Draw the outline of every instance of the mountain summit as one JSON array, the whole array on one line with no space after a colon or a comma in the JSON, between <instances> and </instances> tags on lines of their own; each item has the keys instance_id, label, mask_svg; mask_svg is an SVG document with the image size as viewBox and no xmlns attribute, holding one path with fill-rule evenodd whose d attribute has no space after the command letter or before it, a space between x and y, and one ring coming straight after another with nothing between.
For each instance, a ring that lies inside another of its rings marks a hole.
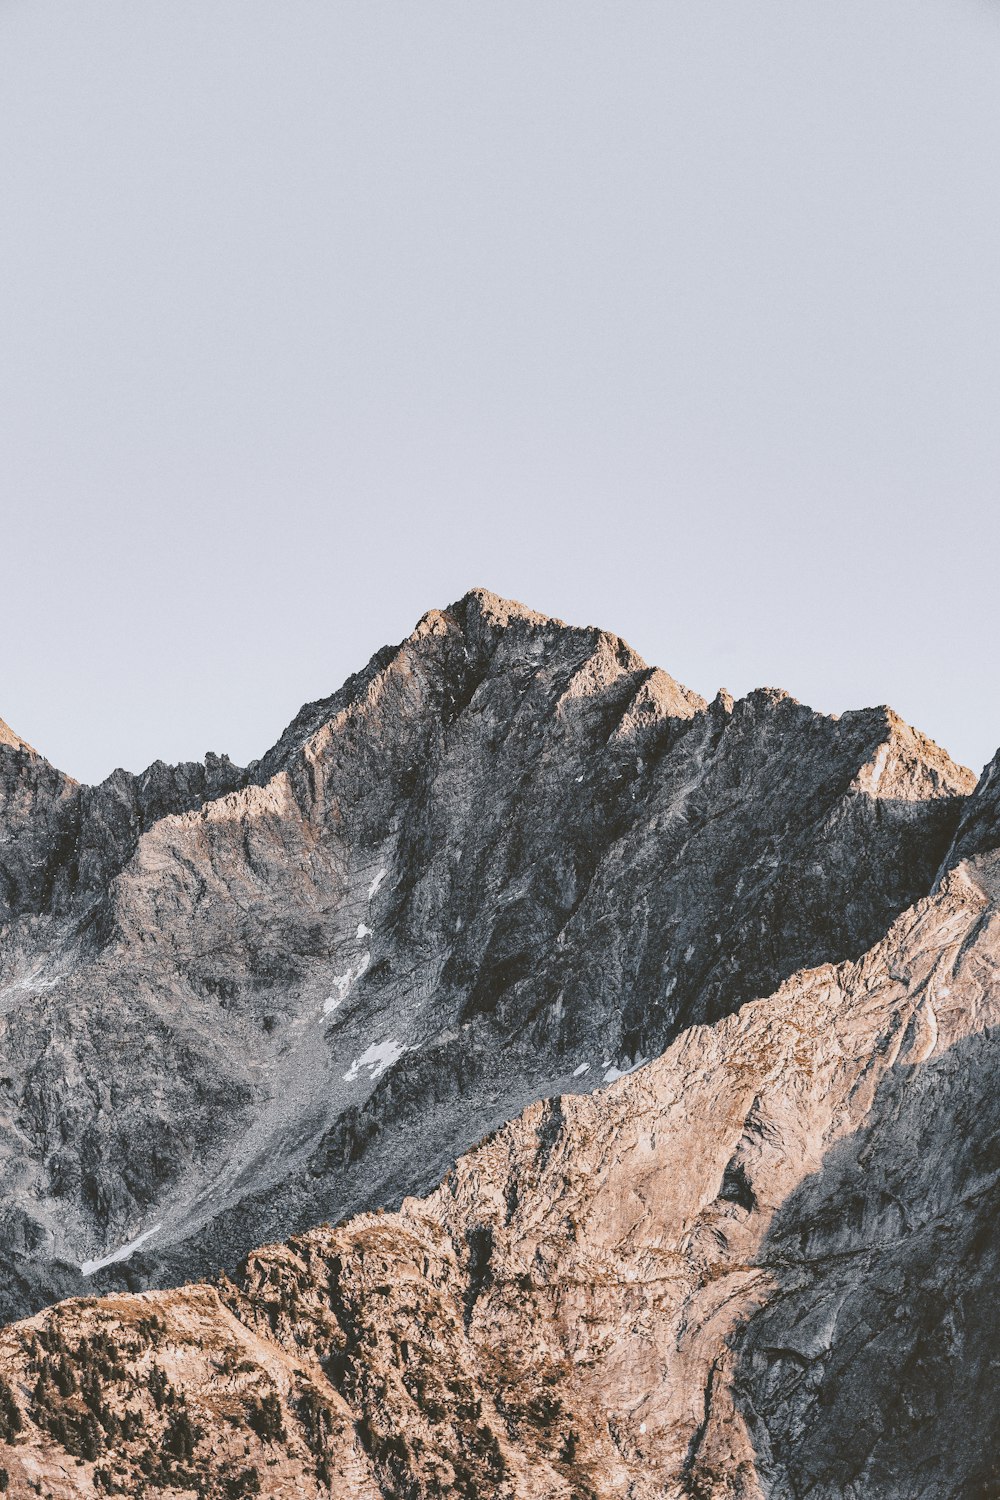
<instances>
[{"instance_id":1,"label":"mountain summit","mask_svg":"<svg viewBox=\"0 0 1000 1500\"><path fill-rule=\"evenodd\" d=\"M571 627L477 589L447 609L427 613L404 643L381 651L334 695L305 707L269 752L244 771L225 759L113 775L99 787L80 787L19 745L0 744L0 1036L3 1046L0 1211L5 1230L0 1302L10 1318L68 1293L176 1283L235 1262L259 1243L429 1189L462 1151L538 1097L590 1090L640 1066L693 1024L714 1023L804 968L859 958L932 883L956 833L973 777L885 708L825 717L771 689L707 704L604 630Z\"/></svg>"},{"instance_id":2,"label":"mountain summit","mask_svg":"<svg viewBox=\"0 0 1000 1500\"><path fill-rule=\"evenodd\" d=\"M570 627L478 590L420 622L331 696L305 706L271 750L244 770L222 756L79 787L8 732L0 740L0 1121L3 1315L35 1315L0 1332L0 1470L12 1494L413 1497L503 1500L974 1496L997 1493L990 1372L1000 1353L989 1297L996 1273L998 954L998 761L979 782L885 707L824 717L772 688L706 703L603 630Z\"/></svg>"}]
</instances>

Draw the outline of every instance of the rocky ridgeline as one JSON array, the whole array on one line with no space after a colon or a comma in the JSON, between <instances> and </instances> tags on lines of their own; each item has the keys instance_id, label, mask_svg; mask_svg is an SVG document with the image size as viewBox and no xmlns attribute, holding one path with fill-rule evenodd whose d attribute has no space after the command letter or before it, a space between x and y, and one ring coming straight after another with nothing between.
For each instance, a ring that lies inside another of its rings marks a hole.
<instances>
[{"instance_id":1,"label":"rocky ridgeline","mask_svg":"<svg viewBox=\"0 0 1000 1500\"><path fill-rule=\"evenodd\" d=\"M805 966L859 956L933 881L974 779L885 708L826 718L772 690L706 704L604 631L569 627L479 591L425 618L401 647L384 649L334 697L305 707L269 754L244 772L221 757L80 788L9 733L0 749L0 952L2 1313L11 1318L73 1291L171 1284L228 1265L262 1242L430 1188L459 1153L538 1096L588 1090L658 1054L685 1026L722 1017Z\"/></svg>"},{"instance_id":2,"label":"rocky ridgeline","mask_svg":"<svg viewBox=\"0 0 1000 1500\"><path fill-rule=\"evenodd\" d=\"M986 1045L994 835L995 774L970 798L974 778L885 708L826 718L772 690L706 704L603 631L575 629L477 591L380 653L334 697L306 707L264 759L244 771L219 758L79 788L8 731L0 735L0 988L3 1311L9 1319L67 1294L172 1285L235 1264L252 1247L361 1211L361 1219L255 1256L236 1281L139 1300L71 1303L7 1335L12 1480L74 1495L117 1484L295 1495L346 1473L345 1494L663 1494L860 1494L963 1493L893 1489L886 1456L900 1430L870 1375L844 1375L845 1408L823 1383L835 1366L882 1369L878 1333L847 1346L824 1312L871 1282L874 1245L910 1242L934 1193L965 1234L966 1152L940 1139L932 1182L899 1131L899 1077L948 1110L936 1062ZM934 1368L942 1332L906 1301L924 1285L915 1270L891 1316L922 1370ZM964 920L953 984L927 1006L915 975ZM425 1191L491 1126L501 1129L425 1202L376 1219L368 1211ZM88 1394L56 1368L88 1359L99 1328L114 1345ZM945 1407L937 1375L917 1374L914 1423ZM969 1152L988 1149L990 1112L970 1087ZM203 1346L243 1340L253 1337L223 1381ZM868 1131L873 1143L851 1168L843 1144ZM311 1395L286 1384L295 1348ZM860 1313L873 1328L896 1292ZM813 1344L780 1322L817 1324ZM155 1315L161 1344L135 1330ZM859 1283L821 1280L853 1265Z\"/></svg>"},{"instance_id":3,"label":"rocky ridgeline","mask_svg":"<svg viewBox=\"0 0 1000 1500\"><path fill-rule=\"evenodd\" d=\"M466 1497L470 1500L859 1497L942 1500L1000 1495L993 1375L1000 1353L996 1300L1000 1117L1000 825L992 824L993 849L962 859L861 958L805 970L735 1014L685 1030L658 1059L600 1092L538 1101L458 1161L432 1195L257 1251L229 1277L172 1291L69 1301L0 1333L0 1457L12 1495L192 1494L206 1496Z\"/></svg>"}]
</instances>

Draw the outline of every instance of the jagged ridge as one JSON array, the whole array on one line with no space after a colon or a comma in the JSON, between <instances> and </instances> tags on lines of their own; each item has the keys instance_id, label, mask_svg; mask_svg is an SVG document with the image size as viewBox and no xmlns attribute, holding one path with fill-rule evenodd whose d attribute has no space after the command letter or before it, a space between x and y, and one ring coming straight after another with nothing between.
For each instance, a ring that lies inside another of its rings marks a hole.
<instances>
[{"instance_id":1,"label":"jagged ridge","mask_svg":"<svg viewBox=\"0 0 1000 1500\"><path fill-rule=\"evenodd\" d=\"M382 651L334 697L306 707L268 755L244 772L221 760L79 788L32 753L1 748L7 921L0 935L7 1077L0 1082L7 1316L82 1286L79 1265L99 1263L142 1235L139 1252L97 1271L89 1286L166 1284L227 1264L261 1241L428 1187L463 1148L537 1097L565 1088L582 1091L658 1052L687 1025L723 1016L806 965L859 956L935 878L973 778L883 708L829 719L772 690L706 704L604 631L571 628L477 590L447 610L428 613L405 643Z\"/></svg>"},{"instance_id":2,"label":"jagged ridge","mask_svg":"<svg viewBox=\"0 0 1000 1500\"><path fill-rule=\"evenodd\" d=\"M995 1087L1000 1014L1000 829L994 824L993 849L951 863L935 894L902 915L882 941L856 961L811 969L713 1025L687 1029L659 1059L600 1093L541 1101L463 1158L431 1197L256 1252L231 1280L169 1292L65 1304L0 1335L0 1413L14 1495L39 1475L54 1496L142 1493L149 1482L203 1494L367 1497L456 1495L483 1500L740 1497L879 1495L880 1500L949 1500L997 1493L992 1370L1000 1351L994 1301L1000 1100ZM91 1383L64 1391L66 1360Z\"/></svg>"}]
</instances>

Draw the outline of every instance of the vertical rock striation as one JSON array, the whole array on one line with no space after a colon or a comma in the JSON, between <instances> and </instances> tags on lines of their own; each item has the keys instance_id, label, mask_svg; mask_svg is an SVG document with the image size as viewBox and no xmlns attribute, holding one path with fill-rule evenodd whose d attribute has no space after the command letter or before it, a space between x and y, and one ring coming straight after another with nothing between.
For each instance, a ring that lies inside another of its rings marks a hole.
<instances>
[{"instance_id":1,"label":"vertical rock striation","mask_svg":"<svg viewBox=\"0 0 1000 1500\"><path fill-rule=\"evenodd\" d=\"M429 612L403 644L380 652L334 696L305 707L268 754L244 771L219 758L80 788L10 734L0 747L0 1049L0 1223L4 1236L0 1312L11 1318L71 1291L169 1285L228 1265L262 1242L429 1189L459 1153L534 1100L555 1093L585 1093L657 1055L688 1028L717 1023L806 967L858 959L931 884L954 841L973 777L885 708L824 717L772 689L707 704L603 630L572 628L477 590L446 610Z\"/></svg>"},{"instance_id":2,"label":"vertical rock striation","mask_svg":"<svg viewBox=\"0 0 1000 1500\"><path fill-rule=\"evenodd\" d=\"M992 1373L1000 1356L996 1312L1000 1031L1000 850L962 859L861 958L807 970L720 1020L687 1028L658 1059L600 1092L540 1100L460 1159L432 1195L257 1251L228 1279L174 1291L66 1303L0 1333L0 1413L8 1438L0 1453L16 1496L37 1480L55 1497L142 1493L149 1482L204 1494L411 1496L490 1500L802 1497L949 1500L994 1495L998 1483ZM99 1383L64 1390L63 1359L79 1371L102 1361Z\"/></svg>"}]
</instances>

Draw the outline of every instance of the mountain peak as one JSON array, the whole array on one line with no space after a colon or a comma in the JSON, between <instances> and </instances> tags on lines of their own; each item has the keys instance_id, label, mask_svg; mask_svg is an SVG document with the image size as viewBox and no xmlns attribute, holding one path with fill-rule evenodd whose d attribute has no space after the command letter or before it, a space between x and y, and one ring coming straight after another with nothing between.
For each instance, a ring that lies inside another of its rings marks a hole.
<instances>
[{"instance_id":1,"label":"mountain peak","mask_svg":"<svg viewBox=\"0 0 1000 1500\"><path fill-rule=\"evenodd\" d=\"M241 1255L266 1233L340 1215L414 1183L408 1161L446 1161L483 1123L574 1078L582 1089L657 1052L682 1029L732 1011L803 967L855 957L881 936L903 908L928 892L957 829L967 782L882 710L824 717L773 688L708 706L604 629L567 625L480 588L425 617L402 643L383 648L335 694L305 706L272 750L245 773L223 761L115 775L99 788L76 788L39 759L7 755L11 783L0 854L0 982L22 996L38 1044L70 1013L81 1049L97 1034L117 1035L125 1003L161 1017L166 1057L109 1052L107 1068L123 1107L99 1126L104 1201L82 1193L51 1256L88 1265L170 1211L173 1251L158 1236L155 1255L201 1270L216 1238ZM0 1211L60 1197L66 1171L47 1146L53 1110L67 1110L64 1141L81 1141L75 1093L53 1078L52 1097L37 1107L28 1070L19 1160L30 1155L39 1189L0 1193ZM146 1139L161 1083L179 1132L166 1187L152 1167L119 1186L123 1141ZM296 1152L313 1127L330 1132L351 1171L303 1166ZM211 1156L218 1192L173 1210L194 1188L186 1162ZM352 1139L368 1093L380 1118L378 1151ZM0 1264L0 1305L23 1307L24 1291ZM402 1101L437 1100L414 1155L425 1112ZM197 1063L186 1018L197 1013ZM33 1262L30 1296L46 1295Z\"/></svg>"},{"instance_id":2,"label":"mountain peak","mask_svg":"<svg viewBox=\"0 0 1000 1500\"><path fill-rule=\"evenodd\" d=\"M484 588L476 587L468 591L457 601L449 606L446 612L464 624L470 615L474 615L490 625L505 627L517 622L538 626L550 625L564 628L564 621L532 610L518 601L506 598Z\"/></svg>"},{"instance_id":3,"label":"mountain peak","mask_svg":"<svg viewBox=\"0 0 1000 1500\"><path fill-rule=\"evenodd\" d=\"M749 1494L758 1433L769 1467L795 1448L794 1492L839 1495L855 1479L880 1496L987 1494L977 1452L928 1485L926 1455L977 1422L990 1449L996 1335L981 1310L995 1280L988 1168L1000 1125L996 1079L1000 758L980 783L886 707L824 716L775 688L703 703L607 630L569 625L477 588L380 651L334 695L305 706L273 750L244 773L221 756L78 787L0 724L0 1030L6 1059L0 1114L0 1320L73 1296L39 1323L0 1333L0 1485L96 1500L108 1491L329 1496L335 1471L358 1497L560 1495ZM237 1279L136 1300L102 1294L173 1284L226 1265ZM896 1487L900 1452L921 1475ZM458 1161L494 1125L502 1132Z\"/></svg>"}]
</instances>

